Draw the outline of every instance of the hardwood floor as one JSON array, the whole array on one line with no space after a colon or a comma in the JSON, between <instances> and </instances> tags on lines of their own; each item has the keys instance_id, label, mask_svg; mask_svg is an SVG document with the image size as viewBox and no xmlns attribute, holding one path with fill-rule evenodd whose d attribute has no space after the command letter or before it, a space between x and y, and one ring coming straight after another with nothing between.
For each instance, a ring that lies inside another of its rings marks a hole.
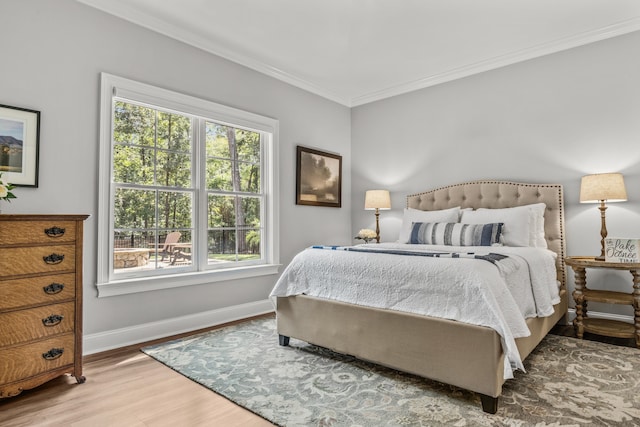
<instances>
[{"instance_id":1,"label":"hardwood floor","mask_svg":"<svg viewBox=\"0 0 640 427\"><path fill-rule=\"evenodd\" d=\"M28 390L13 398L0 399L0 427L32 426L99 427L116 426L120 427L171 426L222 426L226 427L273 426L273 424L233 403L154 360L140 351L142 347L169 339L163 339L85 357L83 371L88 381L79 386L73 377L67 376L60 377L32 390Z\"/></svg>"},{"instance_id":2,"label":"hardwood floor","mask_svg":"<svg viewBox=\"0 0 640 427\"><path fill-rule=\"evenodd\" d=\"M41 386L13 398L0 399L0 425L4 427L31 426L105 427L110 426L137 427L154 426L222 426L226 427L273 426L268 421L230 402L217 394L177 373L139 351L141 347L170 339L168 338L85 357L84 372L87 378L86 384L77 385L73 377L60 377ZM635 341L586 334L584 338L618 345L635 347ZM556 326L551 332L559 335L574 336L573 326Z\"/></svg>"}]
</instances>

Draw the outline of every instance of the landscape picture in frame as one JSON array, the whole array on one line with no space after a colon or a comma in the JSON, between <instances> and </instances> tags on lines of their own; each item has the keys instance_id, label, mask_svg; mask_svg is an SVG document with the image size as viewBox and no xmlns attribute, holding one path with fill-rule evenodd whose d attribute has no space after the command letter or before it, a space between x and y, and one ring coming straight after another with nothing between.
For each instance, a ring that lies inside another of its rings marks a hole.
<instances>
[{"instance_id":1,"label":"landscape picture in frame","mask_svg":"<svg viewBox=\"0 0 640 427\"><path fill-rule=\"evenodd\" d=\"M0 105L0 172L4 181L17 186L38 187L38 162L40 115L39 111L5 105Z\"/></svg>"},{"instance_id":2,"label":"landscape picture in frame","mask_svg":"<svg viewBox=\"0 0 640 427\"><path fill-rule=\"evenodd\" d=\"M296 191L296 204L303 205L335 207L341 207L341 200L342 156L304 147L297 146Z\"/></svg>"}]
</instances>

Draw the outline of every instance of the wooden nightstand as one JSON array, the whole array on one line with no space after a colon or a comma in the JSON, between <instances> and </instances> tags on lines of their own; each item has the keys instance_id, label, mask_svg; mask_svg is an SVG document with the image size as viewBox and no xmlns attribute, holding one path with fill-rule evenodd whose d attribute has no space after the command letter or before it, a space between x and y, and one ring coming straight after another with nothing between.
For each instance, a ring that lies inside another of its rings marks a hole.
<instances>
[{"instance_id":1,"label":"wooden nightstand","mask_svg":"<svg viewBox=\"0 0 640 427\"><path fill-rule=\"evenodd\" d=\"M575 275L575 288L573 295L576 306L576 317L573 322L576 329L577 338L582 338L584 331L597 334L621 338L635 338L637 347L640 347L640 263L617 263L595 260L595 257L578 256L565 258L565 263L573 268ZM633 288L632 293L588 289L586 281L586 268L600 268L629 271L633 278ZM631 305L634 310L634 323L613 320L589 318L587 314L587 307L588 301L616 304Z\"/></svg>"}]
</instances>

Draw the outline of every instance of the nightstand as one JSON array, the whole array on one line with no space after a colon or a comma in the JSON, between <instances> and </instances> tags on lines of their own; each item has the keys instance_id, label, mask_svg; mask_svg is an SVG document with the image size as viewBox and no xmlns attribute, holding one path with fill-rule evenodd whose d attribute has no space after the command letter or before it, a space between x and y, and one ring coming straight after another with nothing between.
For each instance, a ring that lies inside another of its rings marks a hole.
<instances>
[{"instance_id":1,"label":"nightstand","mask_svg":"<svg viewBox=\"0 0 640 427\"><path fill-rule=\"evenodd\" d=\"M637 347L640 347L640 263L618 263L595 260L595 257L578 256L565 258L565 263L573 268L575 275L575 288L573 295L576 306L576 317L573 322L578 338L583 338L584 332L621 338L635 338ZM596 268L618 270L625 270L631 272L633 283L632 293L587 289L586 268ZM605 319L589 318L587 314L588 301L616 304L631 305L634 310L634 323Z\"/></svg>"}]
</instances>

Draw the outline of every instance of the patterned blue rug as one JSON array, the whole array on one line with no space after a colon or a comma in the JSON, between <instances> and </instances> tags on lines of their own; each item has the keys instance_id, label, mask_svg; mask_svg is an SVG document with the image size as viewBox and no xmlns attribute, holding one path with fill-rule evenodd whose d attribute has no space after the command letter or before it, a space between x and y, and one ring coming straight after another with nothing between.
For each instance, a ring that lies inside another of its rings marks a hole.
<instances>
[{"instance_id":1,"label":"patterned blue rug","mask_svg":"<svg viewBox=\"0 0 640 427\"><path fill-rule=\"evenodd\" d=\"M272 422L282 426L538 426L640 426L640 350L565 337L549 335L525 361L526 373L518 372L515 379L506 382L496 415L482 413L479 396L471 392L365 362L293 339L288 347L279 347L274 318L262 318L146 348L142 351L185 376Z\"/></svg>"}]
</instances>

